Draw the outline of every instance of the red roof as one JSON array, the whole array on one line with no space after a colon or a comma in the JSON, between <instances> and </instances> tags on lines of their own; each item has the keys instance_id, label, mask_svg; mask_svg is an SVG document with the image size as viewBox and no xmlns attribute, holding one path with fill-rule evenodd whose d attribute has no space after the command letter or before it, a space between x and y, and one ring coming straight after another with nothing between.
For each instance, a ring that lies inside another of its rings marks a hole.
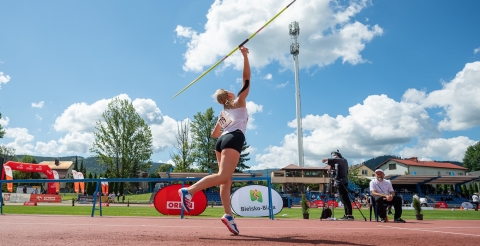
<instances>
[{"instance_id":1,"label":"red roof","mask_svg":"<svg viewBox=\"0 0 480 246\"><path fill-rule=\"evenodd\" d=\"M446 162L426 161L420 161L415 157L404 160L405 159L396 159L392 158L386 161L380 165L380 166L392 160L396 162L404 164L408 166L419 166L436 168L455 169L464 170L468 170L467 168L451 163Z\"/></svg>"}]
</instances>

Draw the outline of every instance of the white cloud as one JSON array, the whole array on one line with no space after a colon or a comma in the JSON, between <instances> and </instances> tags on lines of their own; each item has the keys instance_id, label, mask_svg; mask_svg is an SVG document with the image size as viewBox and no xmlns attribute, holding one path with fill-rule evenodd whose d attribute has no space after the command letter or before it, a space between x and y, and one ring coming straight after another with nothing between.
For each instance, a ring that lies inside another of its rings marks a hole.
<instances>
[{"instance_id":1,"label":"white cloud","mask_svg":"<svg viewBox=\"0 0 480 246\"><path fill-rule=\"evenodd\" d=\"M41 101L37 103L31 103L31 106L34 108L43 108L44 104L44 101Z\"/></svg>"},{"instance_id":2,"label":"white cloud","mask_svg":"<svg viewBox=\"0 0 480 246\"><path fill-rule=\"evenodd\" d=\"M246 107L248 111L249 116L247 125L247 129L252 130L256 128L256 126L254 123L255 120L254 115L255 114L259 112L263 112L263 106L261 105L259 105L251 101L247 101L247 103Z\"/></svg>"},{"instance_id":3,"label":"white cloud","mask_svg":"<svg viewBox=\"0 0 480 246\"><path fill-rule=\"evenodd\" d=\"M4 138L10 138L14 139L13 142L6 144L9 147L13 147L16 151L17 154L32 154L33 146L33 145L29 143L34 140L34 136L28 133L28 129L24 128L6 128Z\"/></svg>"},{"instance_id":4,"label":"white cloud","mask_svg":"<svg viewBox=\"0 0 480 246\"><path fill-rule=\"evenodd\" d=\"M90 105L86 103L77 103L73 104L66 109L55 121L54 126L53 124L55 130L61 132L83 132L81 131L93 132L95 129L96 122L100 120L104 111L107 109L107 106L111 99L102 99Z\"/></svg>"},{"instance_id":5,"label":"white cloud","mask_svg":"<svg viewBox=\"0 0 480 246\"><path fill-rule=\"evenodd\" d=\"M304 156L304 165L315 166L324 166L320 160L329 155L330 151L339 149L341 153L352 161L359 159L394 153L398 146L409 142L418 137L433 135L437 134L436 129L426 111L417 104L406 102L396 102L385 95L374 95L366 98L363 103L350 107L349 115L333 117L326 115L308 115L302 119ZM280 168L293 163L298 164L298 145L296 133L292 132L284 137L281 146L271 146L266 149L264 154L256 155L256 160L259 164L257 168ZM296 120L287 123L289 127L296 129L297 125Z\"/></svg>"},{"instance_id":6,"label":"white cloud","mask_svg":"<svg viewBox=\"0 0 480 246\"><path fill-rule=\"evenodd\" d=\"M44 119L38 114L35 115L35 116L37 120L41 121Z\"/></svg>"},{"instance_id":7,"label":"white cloud","mask_svg":"<svg viewBox=\"0 0 480 246\"><path fill-rule=\"evenodd\" d=\"M263 79L267 80L271 80L272 78L272 74L268 73L266 76L265 75Z\"/></svg>"},{"instance_id":8,"label":"white cloud","mask_svg":"<svg viewBox=\"0 0 480 246\"><path fill-rule=\"evenodd\" d=\"M275 87L277 88L282 88L286 87L289 83L289 81L286 82L281 84L279 84Z\"/></svg>"},{"instance_id":9,"label":"white cloud","mask_svg":"<svg viewBox=\"0 0 480 246\"><path fill-rule=\"evenodd\" d=\"M5 84L9 82L11 78L9 75L4 75L4 73L2 72L0 72L0 88L1 90L1 85L2 83Z\"/></svg>"},{"instance_id":10,"label":"white cloud","mask_svg":"<svg viewBox=\"0 0 480 246\"><path fill-rule=\"evenodd\" d=\"M3 128L4 127L8 126L9 122L9 118L7 117L2 116L2 118L0 118L0 124Z\"/></svg>"},{"instance_id":11,"label":"white cloud","mask_svg":"<svg viewBox=\"0 0 480 246\"><path fill-rule=\"evenodd\" d=\"M416 156L423 160L426 159L435 159L439 157L443 160L447 160L456 161L462 162L466 150L469 146L473 145L477 142L464 136L460 136L453 138L447 139L443 138L429 139L421 142L414 147L413 148L407 147L400 151L400 156L409 157Z\"/></svg>"},{"instance_id":12,"label":"white cloud","mask_svg":"<svg viewBox=\"0 0 480 246\"><path fill-rule=\"evenodd\" d=\"M33 143L34 137L24 128L7 128L5 138L12 138L15 140L7 145L17 149L17 153L50 155L73 154L90 154L89 150L94 140L94 134L96 122L102 120L102 114L107 108L108 104L113 98L108 99L101 99L89 105L83 102L70 105L55 121L53 128L58 132L67 132L64 136L57 140L51 140L47 142L40 141ZM175 140L175 135L177 131L177 121L167 116L163 116L160 110L156 105L155 101L148 99L134 99L132 104L139 115L144 119L151 129L153 137L153 148L154 152L160 152L172 146ZM4 126L8 125L9 121L8 117L0 119L0 124ZM123 99L131 100L127 94L121 94L116 97ZM41 120L41 116L37 114L37 119Z\"/></svg>"},{"instance_id":13,"label":"white cloud","mask_svg":"<svg viewBox=\"0 0 480 246\"><path fill-rule=\"evenodd\" d=\"M479 51L480 53L480 47L474 49L474 54L478 53Z\"/></svg>"},{"instance_id":14,"label":"white cloud","mask_svg":"<svg viewBox=\"0 0 480 246\"><path fill-rule=\"evenodd\" d=\"M158 152L162 151L170 147L175 143L177 130L177 121L167 116L164 116L162 124L150 124L150 128L152 132L153 142L153 151Z\"/></svg>"},{"instance_id":15,"label":"white cloud","mask_svg":"<svg viewBox=\"0 0 480 246\"><path fill-rule=\"evenodd\" d=\"M458 72L452 81L443 83L443 88L432 92L427 95L423 92L419 92L412 89L407 92L408 97L413 97L412 94L417 94L417 101L422 103L424 107L430 108L441 107L445 113L445 118L438 125L439 130L463 130L475 127L480 125L480 96L480 88L479 84L480 78L480 62L467 63L462 71Z\"/></svg>"},{"instance_id":16,"label":"white cloud","mask_svg":"<svg viewBox=\"0 0 480 246\"><path fill-rule=\"evenodd\" d=\"M354 20L355 15L367 6L368 0L352 0L349 5L342 5L329 1L306 0L295 2L281 15L255 36L255 41L246 44L250 49L250 62L252 67L262 67L272 62L279 62L283 68L290 68L294 66L287 47L292 42L288 32L288 25L294 21L299 22L301 31L298 41L301 45L302 61L301 65L303 69L313 66L323 66L333 63L338 59L353 64L365 62L360 53L373 38L383 34L383 29L376 25L372 26L366 25ZM207 21L204 27L204 32L200 33L189 27L178 26L175 31L178 37L189 39L187 50L184 54L185 62L183 67L184 71L202 71L205 67L210 66L222 58L240 43L261 27L291 0L278 1L234 0L216 0L212 5L207 15ZM241 55L237 52L223 62L224 67L232 66L239 70L243 64Z\"/></svg>"},{"instance_id":17,"label":"white cloud","mask_svg":"<svg viewBox=\"0 0 480 246\"><path fill-rule=\"evenodd\" d=\"M158 124L162 124L163 120L163 118L162 114L160 110L156 105L155 101L154 101L150 99L135 99L132 103L137 113L144 119L147 124L152 123Z\"/></svg>"}]
</instances>

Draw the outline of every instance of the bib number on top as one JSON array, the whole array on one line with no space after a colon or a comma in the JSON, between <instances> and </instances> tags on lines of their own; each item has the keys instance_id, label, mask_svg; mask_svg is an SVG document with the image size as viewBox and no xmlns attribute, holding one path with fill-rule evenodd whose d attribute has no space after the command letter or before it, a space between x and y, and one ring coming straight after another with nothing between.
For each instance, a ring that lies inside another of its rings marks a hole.
<instances>
[{"instance_id":1,"label":"bib number on top","mask_svg":"<svg viewBox=\"0 0 480 246\"><path fill-rule=\"evenodd\" d=\"M224 111L222 111L220 115L220 117L218 121L221 127L224 129L233 122L232 121L232 120L225 115Z\"/></svg>"}]
</instances>

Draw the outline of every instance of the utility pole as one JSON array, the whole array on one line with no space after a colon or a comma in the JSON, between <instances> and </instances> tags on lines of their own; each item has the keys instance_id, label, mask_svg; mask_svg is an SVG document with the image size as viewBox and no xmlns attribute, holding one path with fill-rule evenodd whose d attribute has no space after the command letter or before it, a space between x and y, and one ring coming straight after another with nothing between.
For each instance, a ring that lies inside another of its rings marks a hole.
<instances>
[{"instance_id":1,"label":"utility pole","mask_svg":"<svg viewBox=\"0 0 480 246\"><path fill-rule=\"evenodd\" d=\"M290 47L290 53L293 55L295 67L295 74L296 96L296 104L297 126L298 152L298 163L300 167L304 166L303 140L302 127L301 118L302 120L301 111L300 89L299 80L299 67L298 63L299 45L297 41L297 38L299 35L300 30L298 22L294 21L289 26L289 33L292 39L294 39L294 43Z\"/></svg>"}]
</instances>

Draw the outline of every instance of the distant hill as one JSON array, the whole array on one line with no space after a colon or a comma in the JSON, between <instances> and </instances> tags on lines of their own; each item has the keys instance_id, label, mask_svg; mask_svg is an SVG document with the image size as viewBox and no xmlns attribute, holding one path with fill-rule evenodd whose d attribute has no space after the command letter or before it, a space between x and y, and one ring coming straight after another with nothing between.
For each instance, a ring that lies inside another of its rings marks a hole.
<instances>
[{"instance_id":1,"label":"distant hill","mask_svg":"<svg viewBox=\"0 0 480 246\"><path fill-rule=\"evenodd\" d=\"M97 175L105 172L106 168L98 163L95 157L89 157L85 158L80 156L74 156L54 157L32 156L34 157L36 162L39 163L43 161L55 161L53 160L57 159L60 161L71 161L75 162L75 159L78 158L78 166L80 167L82 159L85 169L86 167L87 173L97 174ZM156 169L157 169L159 165L162 165L166 163L157 163L153 162L150 170L144 170L147 172L152 172ZM17 158L19 159L23 157L23 155L18 155Z\"/></svg>"},{"instance_id":2,"label":"distant hill","mask_svg":"<svg viewBox=\"0 0 480 246\"><path fill-rule=\"evenodd\" d=\"M401 157L390 155L386 155L382 156L376 157L364 162L363 164L364 164L368 167L373 170L375 170L377 166L378 166L389 159L393 158L400 159L401 159Z\"/></svg>"}]
</instances>

